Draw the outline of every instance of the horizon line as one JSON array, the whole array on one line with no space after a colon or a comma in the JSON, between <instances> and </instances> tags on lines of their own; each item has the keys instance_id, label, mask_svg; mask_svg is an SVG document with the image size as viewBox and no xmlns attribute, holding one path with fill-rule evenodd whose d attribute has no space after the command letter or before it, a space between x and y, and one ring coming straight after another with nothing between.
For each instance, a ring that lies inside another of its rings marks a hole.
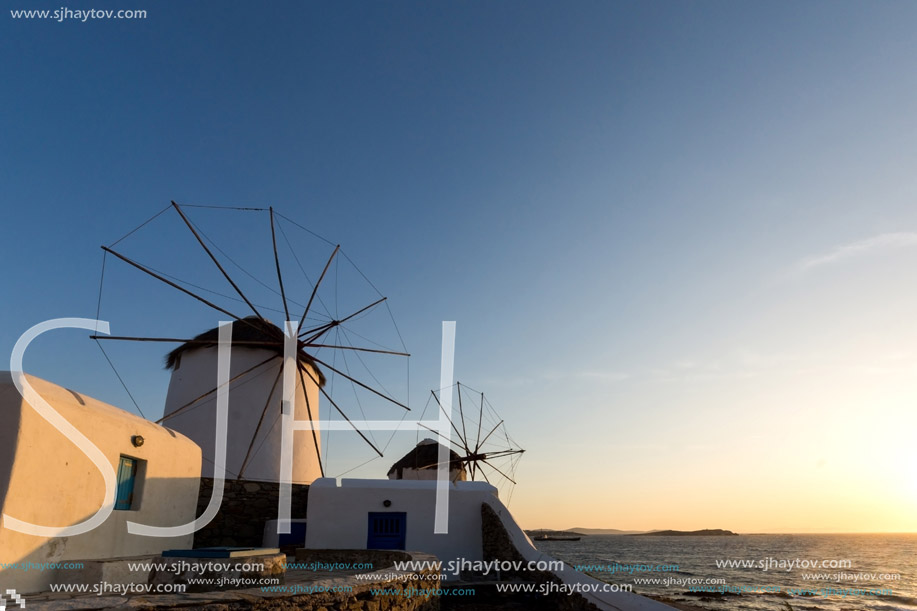
<instances>
[{"instance_id":1,"label":"horizon line","mask_svg":"<svg viewBox=\"0 0 917 611\"><path fill-rule=\"evenodd\" d=\"M572 527L563 529L538 527L540 528L525 528L524 530L538 531L539 530L548 530L560 532L579 530L614 530L629 533L646 533L663 531L692 532L700 530L722 530L732 532L738 535L762 535L767 534L782 535L837 535L860 534L881 534L885 535L900 534L917 535L917 530L907 531L795 531L733 531L729 529L719 528L705 528L686 530L665 528L667 529L645 529L607 528L579 527Z\"/></svg>"}]
</instances>

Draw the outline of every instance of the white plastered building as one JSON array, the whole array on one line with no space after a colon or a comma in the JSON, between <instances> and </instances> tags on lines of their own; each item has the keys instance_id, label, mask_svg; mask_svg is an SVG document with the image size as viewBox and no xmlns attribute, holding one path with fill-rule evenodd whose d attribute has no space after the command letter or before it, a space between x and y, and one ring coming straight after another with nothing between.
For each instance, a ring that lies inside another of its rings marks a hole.
<instances>
[{"instance_id":1,"label":"white plastered building","mask_svg":"<svg viewBox=\"0 0 917 611\"><path fill-rule=\"evenodd\" d=\"M388 478L394 480L436 480L438 476L439 456L441 444L432 439L427 438L421 441L409 452L395 463L389 470L387 474ZM460 456L453 450L447 448L447 453L449 465L449 479L454 482L467 480L466 470Z\"/></svg>"},{"instance_id":2,"label":"white plastered building","mask_svg":"<svg viewBox=\"0 0 917 611\"><path fill-rule=\"evenodd\" d=\"M194 520L200 483L201 450L194 442L179 433L85 395L30 375L23 375L27 382L53 408L100 450L114 470L118 481L115 508L106 520L94 530L74 536L49 537L26 534L9 528L5 518L0 525L0 568L0 585L22 592L39 591L58 581L62 569L48 568L56 563L155 554L170 548L191 547L193 535L159 538L128 534L127 521L154 526L176 526ZM0 375L0 514L39 526L58 527L79 524L95 514L104 503L104 477L85 453L26 402L13 382L10 371ZM44 571L29 565L46 565Z\"/></svg>"},{"instance_id":3,"label":"white plastered building","mask_svg":"<svg viewBox=\"0 0 917 611\"><path fill-rule=\"evenodd\" d=\"M279 483L283 432L281 420L283 333L277 326L254 317L234 322L230 372L226 478ZM202 477L214 477L213 461L215 444L218 331L215 327L174 350L167 356L167 365L172 371L164 413L164 423L196 442L202 449L204 458ZM304 372L292 372L295 385L294 419L299 420L319 420L319 386L325 383L323 375L308 355L300 351L297 359ZM320 432L316 426L314 434L310 431L294 431L292 483L308 484L321 476L320 459Z\"/></svg>"},{"instance_id":4,"label":"white plastered building","mask_svg":"<svg viewBox=\"0 0 917 611\"><path fill-rule=\"evenodd\" d=\"M483 482L465 481L449 483L448 533L434 533L436 510L436 480L384 480L323 478L315 481L309 490L307 549L389 549L419 551L434 555L443 563L443 574L447 580L456 578L454 569L463 561L484 561L484 534L482 504L490 507L525 566L539 570L556 560L536 548L499 498L496 487ZM608 591L607 585L566 565L549 570L572 591L579 591L586 600L602 611L673 611L673 607L630 592Z\"/></svg>"}]
</instances>

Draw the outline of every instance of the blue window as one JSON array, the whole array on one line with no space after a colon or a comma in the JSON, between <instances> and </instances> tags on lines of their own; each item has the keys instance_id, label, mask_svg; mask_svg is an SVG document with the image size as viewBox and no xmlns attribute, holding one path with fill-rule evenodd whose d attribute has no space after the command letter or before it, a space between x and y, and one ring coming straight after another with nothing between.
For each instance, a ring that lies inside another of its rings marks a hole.
<instances>
[{"instance_id":1,"label":"blue window","mask_svg":"<svg viewBox=\"0 0 917 611\"><path fill-rule=\"evenodd\" d=\"M406 536L406 512L369 512L368 517L368 528L367 549L382 549L405 550Z\"/></svg>"},{"instance_id":2,"label":"blue window","mask_svg":"<svg viewBox=\"0 0 917 611\"><path fill-rule=\"evenodd\" d=\"M114 509L119 510L129 510L134 509L135 491L139 460L121 455L117 476L117 489L116 500Z\"/></svg>"}]
</instances>

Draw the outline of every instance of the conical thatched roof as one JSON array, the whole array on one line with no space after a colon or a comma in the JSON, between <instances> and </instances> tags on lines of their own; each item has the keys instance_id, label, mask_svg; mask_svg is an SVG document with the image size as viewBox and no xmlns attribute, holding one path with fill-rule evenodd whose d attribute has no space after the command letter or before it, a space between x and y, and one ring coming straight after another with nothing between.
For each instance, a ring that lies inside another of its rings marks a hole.
<instances>
[{"instance_id":1,"label":"conical thatched roof","mask_svg":"<svg viewBox=\"0 0 917 611\"><path fill-rule=\"evenodd\" d=\"M430 439L426 439L417 444L417 446L393 465L388 471L388 475L390 475L404 469L413 469L417 470L426 469L437 469L439 461L439 452L440 444ZM454 451L449 449L450 470L462 470L464 466L460 456Z\"/></svg>"},{"instance_id":2,"label":"conical thatched roof","mask_svg":"<svg viewBox=\"0 0 917 611\"><path fill-rule=\"evenodd\" d=\"M276 352L282 356L284 348L284 334L281 329L269 321L263 320L256 316L250 316L240 321L236 321L233 325L232 342L242 348L262 349ZM195 336L191 342L187 342L179 346L167 354L165 365L167 369L174 369L178 363L182 354L196 349L216 346L218 344L219 326ZM300 349L298 357L300 361L309 364L316 373L320 385L325 385L325 378L312 357Z\"/></svg>"}]
</instances>

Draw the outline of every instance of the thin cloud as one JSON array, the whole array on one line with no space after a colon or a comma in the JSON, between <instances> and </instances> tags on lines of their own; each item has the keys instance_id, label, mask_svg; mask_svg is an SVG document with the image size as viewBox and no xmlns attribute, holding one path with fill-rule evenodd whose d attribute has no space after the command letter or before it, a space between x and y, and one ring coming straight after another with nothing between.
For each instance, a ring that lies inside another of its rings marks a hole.
<instances>
[{"instance_id":1,"label":"thin cloud","mask_svg":"<svg viewBox=\"0 0 917 611\"><path fill-rule=\"evenodd\" d=\"M882 234L840 246L827 253L809 257L800 261L796 266L796 270L801 273L807 272L816 268L879 251L908 247L917 246L917 233L911 232L895 232Z\"/></svg>"},{"instance_id":2,"label":"thin cloud","mask_svg":"<svg viewBox=\"0 0 917 611\"><path fill-rule=\"evenodd\" d=\"M574 374L581 379L587 379L611 382L619 382L630 378L631 374L625 372L615 371L581 371Z\"/></svg>"},{"instance_id":3,"label":"thin cloud","mask_svg":"<svg viewBox=\"0 0 917 611\"><path fill-rule=\"evenodd\" d=\"M612 383L620 382L631 378L634 374L620 371L588 370L570 371L562 371L552 370L544 373L542 378L552 381L568 381L572 379Z\"/></svg>"}]
</instances>

